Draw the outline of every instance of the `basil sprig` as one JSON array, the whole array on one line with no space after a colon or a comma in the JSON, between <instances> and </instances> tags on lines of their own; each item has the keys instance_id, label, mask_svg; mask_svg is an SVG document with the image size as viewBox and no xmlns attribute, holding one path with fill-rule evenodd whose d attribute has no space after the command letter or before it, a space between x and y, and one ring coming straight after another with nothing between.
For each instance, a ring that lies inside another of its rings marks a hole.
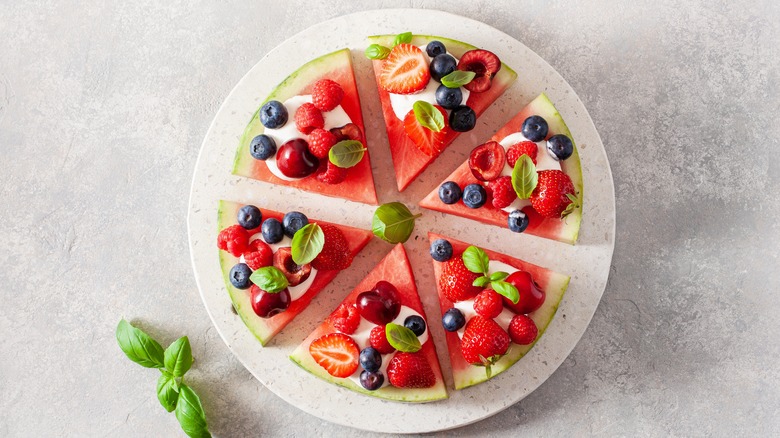
<instances>
[{"instance_id":1,"label":"basil sprig","mask_svg":"<svg viewBox=\"0 0 780 438\"><path fill-rule=\"evenodd\" d=\"M464 264L468 270L474 273L481 274L481 276L474 280L473 285L477 287L487 287L488 285L497 293L507 298L516 304L519 300L519 291L513 284L503 281L510 275L505 272L499 271L489 274L489 259L485 251L475 246L470 246L463 252L462 257Z\"/></svg>"},{"instance_id":2,"label":"basil sprig","mask_svg":"<svg viewBox=\"0 0 780 438\"><path fill-rule=\"evenodd\" d=\"M404 242L409 238L414 229L415 222L422 214L413 215L409 209L403 204L399 202L393 202L381 205L375 212L372 221L372 230L374 235L390 243L394 244Z\"/></svg>"},{"instance_id":3,"label":"basil sprig","mask_svg":"<svg viewBox=\"0 0 780 438\"><path fill-rule=\"evenodd\" d=\"M116 330L116 336L119 346L129 359L147 368L158 368L161 373L157 383L157 396L160 403L168 412L174 411L182 429L189 437L198 438L204 438L211 437L202 405L198 396L191 388L184 383L184 376L191 367L193 360L190 343L186 336L179 338L163 351L159 343L144 332L122 319L119 323Z\"/></svg>"}]
</instances>

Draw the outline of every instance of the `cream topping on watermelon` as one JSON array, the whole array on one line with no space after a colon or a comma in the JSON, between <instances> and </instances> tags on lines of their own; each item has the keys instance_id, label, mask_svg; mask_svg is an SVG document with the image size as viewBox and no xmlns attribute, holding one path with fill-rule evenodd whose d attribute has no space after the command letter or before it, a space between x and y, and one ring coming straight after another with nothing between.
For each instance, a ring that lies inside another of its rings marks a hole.
<instances>
[{"instance_id":1,"label":"cream topping on watermelon","mask_svg":"<svg viewBox=\"0 0 780 438\"><path fill-rule=\"evenodd\" d=\"M537 146L536 171L547 170L561 170L560 162L551 157L547 151L546 145L546 141L535 142ZM513 145L525 141L530 141L519 132L515 132L504 137L499 143L506 151ZM517 198L508 206L501 209L508 213L525 207L531 205L530 200ZM500 176L511 176L513 169L506 162Z\"/></svg>"},{"instance_id":2,"label":"cream topping on watermelon","mask_svg":"<svg viewBox=\"0 0 780 438\"><path fill-rule=\"evenodd\" d=\"M488 275L498 272L505 272L511 275L512 273L520 271L517 268L502 262L495 260L489 260L488 269ZM456 302L452 305L462 312L466 320L467 321L476 315L476 311L474 309L474 299L472 299ZM494 320L507 332L510 323L515 314L505 306L501 313ZM457 331L458 336L462 339L465 329L465 325Z\"/></svg>"},{"instance_id":3,"label":"cream topping on watermelon","mask_svg":"<svg viewBox=\"0 0 780 438\"><path fill-rule=\"evenodd\" d=\"M264 134L270 136L275 141L277 148L289 141L300 138L306 140L307 136L299 131L296 126L294 118L296 112L301 105L312 102L312 95L298 95L290 98L283 102L288 114L288 120L282 128L274 129L266 128ZM332 110L323 112L324 122L324 129L328 130L340 127L353 122L340 104ZM292 178L285 175L280 171L276 163L276 156L274 155L264 161L271 172L278 178L288 181L294 181L303 178Z\"/></svg>"},{"instance_id":4,"label":"cream topping on watermelon","mask_svg":"<svg viewBox=\"0 0 780 438\"><path fill-rule=\"evenodd\" d=\"M295 286L288 286L288 288L292 302L300 298L306 293L313 283L317 273L316 269L312 266L310 274L306 280ZM274 253L281 248L287 248L291 246L292 239L285 235L281 241L273 244L267 243ZM259 239L265 242L262 236L262 233L256 233L250 237L249 242ZM244 255L241 255L238 262L245 263Z\"/></svg>"}]
</instances>

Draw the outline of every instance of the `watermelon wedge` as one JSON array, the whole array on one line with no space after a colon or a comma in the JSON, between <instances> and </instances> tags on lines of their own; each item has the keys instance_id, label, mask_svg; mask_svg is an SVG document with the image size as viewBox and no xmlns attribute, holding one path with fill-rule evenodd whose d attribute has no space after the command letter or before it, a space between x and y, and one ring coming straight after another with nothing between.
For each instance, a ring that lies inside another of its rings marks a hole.
<instances>
[{"instance_id":1,"label":"watermelon wedge","mask_svg":"<svg viewBox=\"0 0 780 438\"><path fill-rule=\"evenodd\" d=\"M232 267L239 263L239 258L235 257L226 251L219 251L220 262L225 284L236 311L249 329L264 346L298 314L302 311L321 290L341 272L334 270L318 271L308 290L299 298L294 300L285 311L267 319L258 316L253 312L249 291L236 288L230 283L229 274ZM332 224L341 230L347 240L350 251L354 258L373 237L373 232L336 224ZM237 223L237 212L245 205L224 200L219 203L218 218L218 229L222 230ZM264 219L275 218L281 221L285 213L260 208ZM323 221L309 220L321 224L328 224Z\"/></svg>"},{"instance_id":2,"label":"watermelon wedge","mask_svg":"<svg viewBox=\"0 0 780 438\"><path fill-rule=\"evenodd\" d=\"M255 136L264 133L265 128L259 120L259 107L246 127L241 138L234 162L233 174L279 185L294 187L303 190L339 198L376 205L377 201L369 157L367 152L359 163L349 169L345 180L337 184L329 184L318 181L313 175L305 178L289 181L278 177L270 171L266 162L253 158L249 149L250 143ZM353 70L350 50L345 48L310 61L289 76L273 90L263 103L272 100L283 102L292 97L311 94L314 83L321 79L329 79L338 83L344 91L344 95L341 106L353 123L360 129L365 147L365 133L359 98ZM294 124L294 114L289 114L287 124ZM306 135L299 133L301 138L306 139ZM277 148L282 144L277 140Z\"/></svg>"},{"instance_id":3,"label":"watermelon wedge","mask_svg":"<svg viewBox=\"0 0 780 438\"><path fill-rule=\"evenodd\" d=\"M362 370L359 366L352 376L345 378L334 377L315 361L310 352L311 344L324 336L338 332L329 317L305 339L289 357L305 370L322 379L360 393L384 399L408 402L428 402L446 398L447 394L432 338L427 335L427 330L421 337L422 348L414 354L418 354L425 358L435 377L435 384L424 388L402 388L388 384L371 392L362 386L357 378ZM355 288L345 299L342 304L350 306L354 305L359 294L372 289L380 281L384 280L394 285L397 289L402 307L399 315L393 322L403 325L406 317L411 314L418 314L427 321L417 290L410 264L402 244L398 244ZM368 346L367 335L375 325L363 317L356 331L351 335L361 349ZM395 353L383 354L381 371L385 372L385 384L389 381L385 368Z\"/></svg>"},{"instance_id":4,"label":"watermelon wedge","mask_svg":"<svg viewBox=\"0 0 780 438\"><path fill-rule=\"evenodd\" d=\"M561 170L569 176L579 199L579 206L563 219L542 217L529 205L521 210L528 215L529 224L524 233L538 236L574 245L578 237L582 218L583 181L580 159L575 145L573 154L567 159L560 162ZM490 140L499 142L509 135L520 131L523 121L531 115L538 115L544 118L549 126L549 136L563 134L574 140L562 117L546 94L541 94L525 107L494 135ZM454 204L445 204L439 199L437 187L419 203L421 207L468 218L489 224L507 228L508 213L495 207L489 202L480 208L474 209L466 207L462 201ZM462 188L469 184L480 182L472 175L467 160L443 181L455 181ZM538 153L546 153L540 149Z\"/></svg>"},{"instance_id":5,"label":"watermelon wedge","mask_svg":"<svg viewBox=\"0 0 780 438\"><path fill-rule=\"evenodd\" d=\"M427 155L420 150L407 135L404 128L404 122L395 113L391 104L389 93L380 86L380 77L383 60L373 60L373 66L377 81L377 86L385 120L389 143L396 175L397 184L399 191L403 191L428 166L436 159L436 157L461 133L448 129L444 141L444 145L439 152L431 156ZM479 93L475 92L470 94L465 104L472 108L478 117L515 81L517 74L503 62L499 71L493 78L491 87L486 91ZM444 44L448 52L459 59L466 52L477 48L466 43L442 37L423 35L414 35L411 44L418 46L422 46L433 40L438 40ZM395 35L380 35L368 37L369 44L377 44L392 48Z\"/></svg>"},{"instance_id":6,"label":"watermelon wedge","mask_svg":"<svg viewBox=\"0 0 780 438\"><path fill-rule=\"evenodd\" d=\"M497 252L484 249L491 261L497 261L505 264L517 270L529 272L538 285L545 293L545 299L543 305L528 315L535 323L538 329L538 335L533 344L525 345L511 344L506 354L491 367L492 378L506 370L523 357L541 337L552 320L569 284L570 277ZM446 332L446 336L455 385L455 389L462 389L489 380L485 367L472 365L464 359L461 347L461 339L458 332ZM456 305L444 296L440 285L443 263L433 261L436 280L442 314ZM453 257L459 257L470 244L436 234L429 233L429 238L431 242L438 239L447 239L453 247Z\"/></svg>"}]
</instances>

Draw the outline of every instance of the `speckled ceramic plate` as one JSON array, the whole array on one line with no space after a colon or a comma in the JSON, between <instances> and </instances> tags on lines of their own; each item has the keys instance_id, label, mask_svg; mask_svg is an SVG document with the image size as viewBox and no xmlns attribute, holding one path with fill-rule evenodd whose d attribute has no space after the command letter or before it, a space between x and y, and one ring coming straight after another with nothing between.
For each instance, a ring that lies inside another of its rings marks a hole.
<instances>
[{"instance_id":1,"label":"speckled ceramic plate","mask_svg":"<svg viewBox=\"0 0 780 438\"><path fill-rule=\"evenodd\" d=\"M615 221L614 188L606 153L589 115L573 90L555 70L519 41L483 23L442 12L426 10L380 10L352 14L320 23L285 41L269 53L244 76L220 108L204 140L193 179L188 220L192 261L203 301L214 324L229 348L255 377L289 404L328 421L372 431L406 433L437 431L461 426L486 418L518 402L545 381L565 359L585 331L606 286L614 245ZM440 317L426 235L429 230L514 256L572 276L571 284L551 325L531 352L508 371L483 384L460 391L453 390L443 328L435 323L430 325L450 394L447 400L425 404L389 402L354 393L311 376L288 359L289 354L393 246L374 238L348 271L342 272L301 314L264 349L234 313L221 275L216 244L218 199L251 203L280 211L299 209L314 218L370 229L374 207L316 195L233 176L231 170L235 151L244 127L265 96L292 71L313 58L343 47L352 48L379 203L399 200L418 211L417 202L463 161L473 146L484 141L539 93L546 92L560 111L574 135L581 156L584 178L584 211L579 243L573 246L531 236L513 234L506 229L484 226L470 220L424 211L407 246L425 310L432 323ZM446 36L489 49L519 73L517 82L481 116L474 130L461 136L404 193L397 193L381 110L369 61L362 54L368 35L403 32ZM248 415L262 407L242 406Z\"/></svg>"}]
</instances>

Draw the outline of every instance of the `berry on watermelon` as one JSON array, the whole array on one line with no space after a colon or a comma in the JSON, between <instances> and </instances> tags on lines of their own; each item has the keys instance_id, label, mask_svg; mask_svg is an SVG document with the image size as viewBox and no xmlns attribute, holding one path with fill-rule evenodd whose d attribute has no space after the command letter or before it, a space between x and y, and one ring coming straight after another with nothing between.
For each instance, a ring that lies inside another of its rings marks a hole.
<instances>
[{"instance_id":1,"label":"berry on watermelon","mask_svg":"<svg viewBox=\"0 0 780 438\"><path fill-rule=\"evenodd\" d=\"M411 44L399 44L394 47L387 58L383 61L380 78L380 84L384 90L390 93L399 94L410 94L421 90L426 87L430 79L430 74L427 60L421 49Z\"/></svg>"},{"instance_id":2,"label":"berry on watermelon","mask_svg":"<svg viewBox=\"0 0 780 438\"><path fill-rule=\"evenodd\" d=\"M266 243L259 239L257 239L249 243L249 249L243 254L245 262L252 270L256 270L260 268L272 265L273 261L273 251Z\"/></svg>"},{"instance_id":3,"label":"berry on watermelon","mask_svg":"<svg viewBox=\"0 0 780 438\"><path fill-rule=\"evenodd\" d=\"M469 320L466 324L461 342L461 348L464 359L469 363L473 365L484 366L486 369L486 374L488 378L492 376L491 366L497 362L507 351L511 342L509 335L493 320L482 316L478 314Z\"/></svg>"},{"instance_id":4,"label":"berry on watermelon","mask_svg":"<svg viewBox=\"0 0 780 438\"><path fill-rule=\"evenodd\" d=\"M220 250L226 251L236 257L238 257L248 250L248 245L249 235L246 229L237 224L226 227L218 234L217 241L217 245Z\"/></svg>"},{"instance_id":5,"label":"berry on watermelon","mask_svg":"<svg viewBox=\"0 0 780 438\"><path fill-rule=\"evenodd\" d=\"M321 79L314 84L312 92L312 102L315 107L322 111L330 111L337 107L341 102L344 96L344 92L341 86L335 81L328 79Z\"/></svg>"},{"instance_id":6,"label":"berry on watermelon","mask_svg":"<svg viewBox=\"0 0 780 438\"><path fill-rule=\"evenodd\" d=\"M370 333L369 340L370 345L382 354L388 354L397 350L391 345L387 339L385 327L380 325L373 327Z\"/></svg>"},{"instance_id":7,"label":"berry on watermelon","mask_svg":"<svg viewBox=\"0 0 780 438\"><path fill-rule=\"evenodd\" d=\"M520 345L527 345L531 344L536 340L538 333L538 329L533 319L525 315L515 315L512 319L508 328L510 337L513 342Z\"/></svg>"},{"instance_id":8,"label":"berry on watermelon","mask_svg":"<svg viewBox=\"0 0 780 438\"><path fill-rule=\"evenodd\" d=\"M452 302L463 301L472 298L481 292L481 288L473 285L473 282L481 275L472 272L467 269L463 261L462 257L459 255L452 258L448 261L442 264L442 273L439 279L439 285L443 294Z\"/></svg>"},{"instance_id":9,"label":"berry on watermelon","mask_svg":"<svg viewBox=\"0 0 780 438\"><path fill-rule=\"evenodd\" d=\"M543 170L538 172L538 183L530 198L531 204L535 211L545 218L560 218L563 213L572 201L567 195L574 195L575 191L571 180L568 175L559 170Z\"/></svg>"},{"instance_id":10,"label":"berry on watermelon","mask_svg":"<svg viewBox=\"0 0 780 438\"><path fill-rule=\"evenodd\" d=\"M409 138L419 150L428 156L436 156L443 150L448 130L448 117L445 110L436 104L434 108L442 114L444 121L444 128L437 132L421 125L417 119L413 110L410 110L404 118L404 131Z\"/></svg>"},{"instance_id":11,"label":"berry on watermelon","mask_svg":"<svg viewBox=\"0 0 780 438\"><path fill-rule=\"evenodd\" d=\"M353 334L359 325L360 323L360 316L356 307L347 303L343 303L330 315L329 319L332 325L339 331L346 334Z\"/></svg>"},{"instance_id":12,"label":"berry on watermelon","mask_svg":"<svg viewBox=\"0 0 780 438\"><path fill-rule=\"evenodd\" d=\"M387 373L390 384L396 387L403 388L428 388L436 385L436 377L424 355L416 353L399 352L394 355L390 361L387 369Z\"/></svg>"},{"instance_id":13,"label":"berry on watermelon","mask_svg":"<svg viewBox=\"0 0 780 438\"><path fill-rule=\"evenodd\" d=\"M515 144L509 147L506 152L507 164L513 169L517 160L523 155L528 155L531 159L535 166L537 163L538 146L534 142L528 141L524 141Z\"/></svg>"},{"instance_id":14,"label":"berry on watermelon","mask_svg":"<svg viewBox=\"0 0 780 438\"><path fill-rule=\"evenodd\" d=\"M315 362L327 371L331 376L343 378L350 376L358 369L359 347L351 337L342 333L332 333L319 338L311 343L309 348L309 352Z\"/></svg>"},{"instance_id":15,"label":"berry on watermelon","mask_svg":"<svg viewBox=\"0 0 780 438\"><path fill-rule=\"evenodd\" d=\"M352 257L348 250L348 246L347 241L344 235L337 227L327 224L319 224L324 234L324 243L322 251L319 254L312 262L312 266L318 270L343 270L350 266L352 261Z\"/></svg>"}]
</instances>

